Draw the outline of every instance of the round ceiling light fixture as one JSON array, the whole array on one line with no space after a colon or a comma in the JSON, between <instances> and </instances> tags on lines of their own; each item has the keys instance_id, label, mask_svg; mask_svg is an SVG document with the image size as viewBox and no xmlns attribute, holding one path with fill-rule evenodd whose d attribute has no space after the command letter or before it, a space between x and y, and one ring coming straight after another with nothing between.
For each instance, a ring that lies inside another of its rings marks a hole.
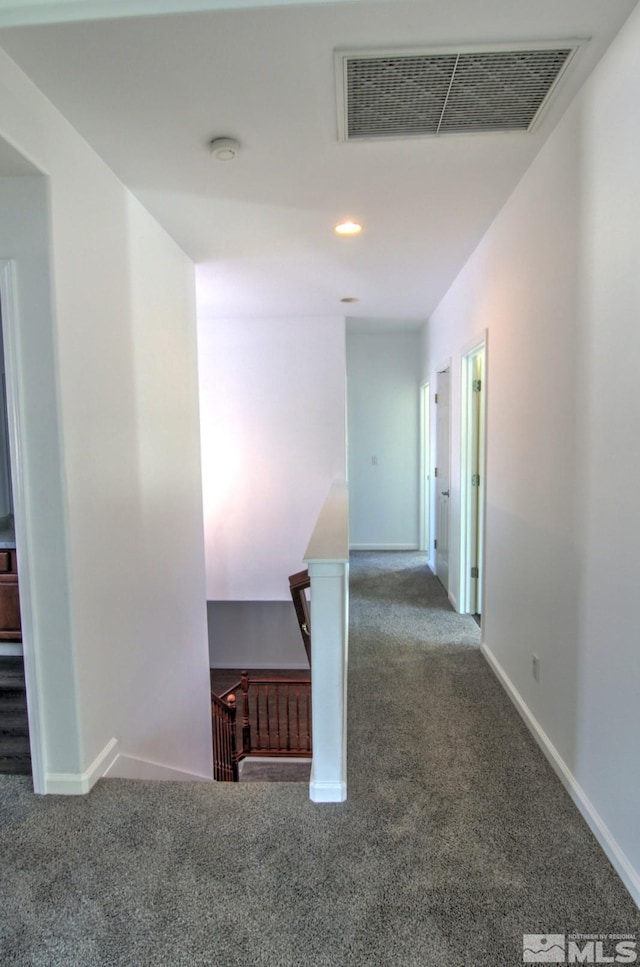
<instances>
[{"instance_id":1,"label":"round ceiling light fixture","mask_svg":"<svg viewBox=\"0 0 640 967\"><path fill-rule=\"evenodd\" d=\"M358 221L347 219L334 226L335 233L341 235L358 235L362 230L362 226Z\"/></svg>"},{"instance_id":2,"label":"round ceiling light fixture","mask_svg":"<svg viewBox=\"0 0 640 967\"><path fill-rule=\"evenodd\" d=\"M224 137L213 139L209 145L210 152L217 161L231 161L235 159L239 152L241 147L240 143L235 139Z\"/></svg>"}]
</instances>

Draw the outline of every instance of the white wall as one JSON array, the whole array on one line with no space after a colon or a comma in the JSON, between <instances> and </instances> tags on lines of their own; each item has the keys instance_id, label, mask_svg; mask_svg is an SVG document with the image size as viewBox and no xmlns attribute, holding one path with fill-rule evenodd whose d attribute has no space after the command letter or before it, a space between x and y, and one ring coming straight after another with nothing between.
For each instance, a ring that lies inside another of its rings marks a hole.
<instances>
[{"instance_id":1,"label":"white wall","mask_svg":"<svg viewBox=\"0 0 640 967\"><path fill-rule=\"evenodd\" d=\"M19 288L21 379L24 389L28 541L33 572L35 642L46 743L45 766L53 788L70 787L115 737L122 753L198 774L212 774L201 500L193 266L31 82L0 51L0 134L47 174L48 197L35 219L27 207L20 207L21 225L6 226L3 256L16 259ZM42 209L48 213L48 236L42 224ZM2 197L13 198L15 178ZM50 253L52 282L50 290L46 264Z\"/></svg>"},{"instance_id":2,"label":"white wall","mask_svg":"<svg viewBox=\"0 0 640 967\"><path fill-rule=\"evenodd\" d=\"M30 702L36 696L43 725L43 759L46 770L70 774L83 771L73 652L71 646L71 617L69 608L68 539L62 476L57 384L58 380L50 288L47 180L41 176L0 178L0 242L2 257L15 259L20 350L24 364L18 374L20 417L23 429L23 464L26 486L23 497L24 512L28 522L28 532L20 532L21 518L16 519L20 570L28 556L31 578L32 607L38 650L29 689Z\"/></svg>"},{"instance_id":3,"label":"white wall","mask_svg":"<svg viewBox=\"0 0 640 967\"><path fill-rule=\"evenodd\" d=\"M293 319L203 320L198 325L207 580L208 600L289 600L288 575L303 569L302 557L333 478L345 476L345 331L342 317Z\"/></svg>"},{"instance_id":4,"label":"white wall","mask_svg":"<svg viewBox=\"0 0 640 967\"><path fill-rule=\"evenodd\" d=\"M243 669L294 669L309 670L309 665L292 601L208 601L208 619L211 667Z\"/></svg>"},{"instance_id":5,"label":"white wall","mask_svg":"<svg viewBox=\"0 0 640 967\"><path fill-rule=\"evenodd\" d=\"M348 456L350 503L350 539L352 548L398 549L417 548L419 544L419 390L421 370L421 351L420 332L347 332Z\"/></svg>"},{"instance_id":6,"label":"white wall","mask_svg":"<svg viewBox=\"0 0 640 967\"><path fill-rule=\"evenodd\" d=\"M535 728L541 728L561 772L635 897L640 903L640 827L636 815L640 790L640 762L637 711L640 677L635 593L640 517L636 483L640 470L640 406L638 397L640 280L636 264L640 243L640 121L631 93L640 86L640 10L635 13L560 124L432 318L425 339L427 376L451 356L453 377L452 442L452 547L459 533L460 353L471 340L488 329L486 591L483 634L489 656ZM533 681L531 652L541 656L540 683Z\"/></svg>"},{"instance_id":7,"label":"white wall","mask_svg":"<svg viewBox=\"0 0 640 967\"><path fill-rule=\"evenodd\" d=\"M0 389L0 518L8 515L13 514L13 506L10 476L11 476L8 431L8 420L5 387L5 374L4 351L1 326L1 304L0 307L0 371L2 382Z\"/></svg>"}]
</instances>

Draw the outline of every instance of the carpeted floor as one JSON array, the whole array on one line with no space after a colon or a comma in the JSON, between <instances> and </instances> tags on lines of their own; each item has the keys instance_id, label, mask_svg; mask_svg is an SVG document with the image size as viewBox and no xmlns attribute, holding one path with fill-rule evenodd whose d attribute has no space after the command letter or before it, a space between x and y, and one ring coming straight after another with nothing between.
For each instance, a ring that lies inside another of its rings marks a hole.
<instances>
[{"instance_id":1,"label":"carpeted floor","mask_svg":"<svg viewBox=\"0 0 640 967\"><path fill-rule=\"evenodd\" d=\"M355 555L352 565L350 670L349 801L340 805L311 805L304 784L159 784L104 780L86 798L33 797L27 777L0 776L0 963L35 967L109 965L321 967L514 967L522 962L522 933L640 933L640 914L478 652L479 631L472 619L453 615L442 590L416 554Z\"/></svg>"}]
</instances>

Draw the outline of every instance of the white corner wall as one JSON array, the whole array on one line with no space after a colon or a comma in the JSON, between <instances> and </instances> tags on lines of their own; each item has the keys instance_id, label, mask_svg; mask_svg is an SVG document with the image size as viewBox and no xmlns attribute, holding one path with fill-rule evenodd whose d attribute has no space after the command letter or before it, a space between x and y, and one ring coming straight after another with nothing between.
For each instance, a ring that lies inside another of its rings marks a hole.
<instances>
[{"instance_id":1,"label":"white corner wall","mask_svg":"<svg viewBox=\"0 0 640 967\"><path fill-rule=\"evenodd\" d=\"M30 81L0 51L0 134L46 174L48 237L35 265L31 248L21 247L19 234L8 238L2 256L15 259L21 331L19 351L25 408L25 482L33 578L34 650L38 671L48 789L84 790L119 753L198 775L212 775L199 439L193 267L185 256ZM29 293L27 269L37 277L37 299Z\"/></svg>"},{"instance_id":2,"label":"white corner wall","mask_svg":"<svg viewBox=\"0 0 640 967\"><path fill-rule=\"evenodd\" d=\"M638 373L640 369L640 276L636 262L640 244L640 117L629 93L640 87L640 13L637 9L557 128L430 321L425 337L426 377L451 356L453 380L452 437L452 547L459 536L460 357L469 342L488 329L486 566L483 634L487 656L537 736L635 898L640 904L640 827L637 810L640 793L640 744L637 715L640 674L635 593L640 515L636 484L640 473ZM531 653L540 656L540 682L533 680ZM453 553L454 595L457 591L456 557Z\"/></svg>"},{"instance_id":3,"label":"white corner wall","mask_svg":"<svg viewBox=\"0 0 640 967\"><path fill-rule=\"evenodd\" d=\"M350 539L352 549L416 549L419 545L419 411L421 339L420 332L347 332L348 442L348 460L350 507Z\"/></svg>"},{"instance_id":4,"label":"white corner wall","mask_svg":"<svg viewBox=\"0 0 640 967\"><path fill-rule=\"evenodd\" d=\"M0 177L0 246L3 257L14 259L15 299L20 356L25 363L16 375L19 392L19 416L23 431L23 476L26 483L21 508L16 494L16 524L20 565L29 560L34 625L47 644L26 670L31 674L28 693L32 733L38 733L38 722L42 722L41 762L33 765L63 773L83 772L73 653L70 647L71 622L66 564L68 543L62 473L57 384L58 379L52 315L49 248L48 183L43 176ZM22 533L20 510L28 522L28 532ZM9 306L4 306L5 326L10 322ZM23 621L26 636L29 625Z\"/></svg>"},{"instance_id":5,"label":"white corner wall","mask_svg":"<svg viewBox=\"0 0 640 967\"><path fill-rule=\"evenodd\" d=\"M198 326L204 497L208 600L235 601L289 600L288 575L303 569L303 554L333 478L345 476L345 322L339 317L308 318L203 320Z\"/></svg>"}]
</instances>

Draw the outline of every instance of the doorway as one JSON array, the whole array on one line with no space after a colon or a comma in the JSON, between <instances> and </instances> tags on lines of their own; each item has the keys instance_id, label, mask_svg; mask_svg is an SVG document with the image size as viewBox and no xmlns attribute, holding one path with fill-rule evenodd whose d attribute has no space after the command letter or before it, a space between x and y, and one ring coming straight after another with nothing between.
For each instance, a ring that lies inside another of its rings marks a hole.
<instances>
[{"instance_id":1,"label":"doorway","mask_svg":"<svg viewBox=\"0 0 640 967\"><path fill-rule=\"evenodd\" d=\"M485 444L485 424L486 372L485 341L481 340L462 357L461 389L461 414L462 418L461 437L461 491L460 612L474 615L479 623L482 614L484 566Z\"/></svg>"},{"instance_id":2,"label":"doorway","mask_svg":"<svg viewBox=\"0 0 640 967\"><path fill-rule=\"evenodd\" d=\"M437 373L435 401L436 405L436 452L434 473L436 493L435 536L434 542L435 558L435 573L447 592L449 588L449 513L450 491L450 368L449 367Z\"/></svg>"},{"instance_id":3,"label":"doorway","mask_svg":"<svg viewBox=\"0 0 640 967\"><path fill-rule=\"evenodd\" d=\"M430 382L421 385L420 408L420 541L420 550L430 552L431 480L431 464L430 423L431 416L430 397Z\"/></svg>"},{"instance_id":4,"label":"doorway","mask_svg":"<svg viewBox=\"0 0 640 967\"><path fill-rule=\"evenodd\" d=\"M0 693L0 714L4 709L3 698L20 714L12 718L13 765L5 763L7 772L31 772L35 793L45 792L38 683L36 672L31 613L31 585L28 549L26 515L23 497L23 434L18 377L18 317L15 294L15 263L10 260L0 260L1 351L4 386L3 404L6 410L2 415L5 432L0 460L5 464L0 475L4 478L0 497L4 538L5 572L2 576L5 606L0 625L0 654L6 666L9 683L3 678ZM15 598L13 609L6 604ZM19 574L17 565L18 557L20 561Z\"/></svg>"}]
</instances>

